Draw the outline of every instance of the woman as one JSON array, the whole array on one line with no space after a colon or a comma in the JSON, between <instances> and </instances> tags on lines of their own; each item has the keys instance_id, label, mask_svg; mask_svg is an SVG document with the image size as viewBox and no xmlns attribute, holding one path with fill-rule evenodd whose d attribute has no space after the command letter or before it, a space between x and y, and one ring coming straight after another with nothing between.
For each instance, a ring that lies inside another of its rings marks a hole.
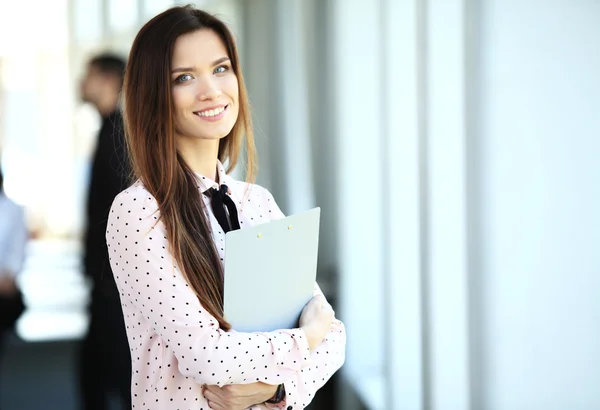
<instances>
[{"instance_id":1,"label":"woman","mask_svg":"<svg viewBox=\"0 0 600 410\"><path fill-rule=\"evenodd\" d=\"M16 277L21 271L25 257L28 234L23 207L18 205L5 195L3 187L4 178L0 168L0 352L5 333L11 329L25 308L22 295L17 285Z\"/></svg>"},{"instance_id":2,"label":"woman","mask_svg":"<svg viewBox=\"0 0 600 410\"><path fill-rule=\"evenodd\" d=\"M300 320L300 328L264 333L239 333L231 330L223 315L223 278L224 238L227 231L283 217L271 194L260 186L235 180L225 173L236 166L244 139L249 182L253 177L255 154L248 101L235 44L231 33L221 21L188 5L170 9L152 19L140 30L132 46L124 84L126 131L135 174L138 180L115 199L109 216L107 238L113 273L120 292L131 352L133 369L132 392L133 407L137 409L222 409L271 408L302 409L311 401L315 393L344 362L345 331L316 285L314 299L305 307ZM256 297L268 297L274 286Z\"/></svg>"}]
</instances>

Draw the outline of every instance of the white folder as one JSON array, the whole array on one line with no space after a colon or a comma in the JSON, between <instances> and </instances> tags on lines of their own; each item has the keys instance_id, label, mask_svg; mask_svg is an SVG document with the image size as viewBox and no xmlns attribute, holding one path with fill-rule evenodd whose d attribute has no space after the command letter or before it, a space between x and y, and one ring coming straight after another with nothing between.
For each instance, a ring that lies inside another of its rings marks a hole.
<instances>
[{"instance_id":1,"label":"white folder","mask_svg":"<svg viewBox=\"0 0 600 410\"><path fill-rule=\"evenodd\" d=\"M226 236L224 279L224 316L236 332L264 332L298 327L298 320L305 305L313 297L317 266L320 216L320 207L312 210L252 227L228 232Z\"/></svg>"}]
</instances>

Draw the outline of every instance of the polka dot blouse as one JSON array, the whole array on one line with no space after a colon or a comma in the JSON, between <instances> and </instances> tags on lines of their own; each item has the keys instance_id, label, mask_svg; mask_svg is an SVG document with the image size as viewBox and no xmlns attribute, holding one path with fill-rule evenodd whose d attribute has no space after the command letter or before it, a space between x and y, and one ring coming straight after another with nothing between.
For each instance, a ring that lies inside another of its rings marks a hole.
<instances>
[{"instance_id":1,"label":"polka dot blouse","mask_svg":"<svg viewBox=\"0 0 600 410\"><path fill-rule=\"evenodd\" d=\"M336 319L323 343L311 353L304 332L300 329L287 329L264 333L225 332L220 329L216 320L204 310L198 299L184 279L170 252L165 227L161 221L156 201L139 181L117 196L110 211L107 234L111 266L120 294L132 359L132 397L134 409L210 410L201 392L201 385L247 384L259 381L274 385L285 384L286 399L277 405L269 404L255 405L251 409L281 408L289 410L302 409L308 405L317 391L344 362L346 337L344 325ZM230 196L236 203L241 228L283 217L271 194L264 188L235 180L226 175L220 162L218 166L219 180L230 188ZM201 195L206 205L213 236L222 262L225 254L225 236L212 212L208 196ZM200 192L219 185L208 178L198 175ZM315 294L322 292L315 283Z\"/></svg>"}]
</instances>

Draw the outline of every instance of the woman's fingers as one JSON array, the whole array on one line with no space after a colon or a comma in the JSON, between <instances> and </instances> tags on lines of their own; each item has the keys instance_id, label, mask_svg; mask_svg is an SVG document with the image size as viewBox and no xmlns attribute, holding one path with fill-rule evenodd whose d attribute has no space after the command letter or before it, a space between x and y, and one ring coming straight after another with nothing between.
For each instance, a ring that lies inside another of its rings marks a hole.
<instances>
[{"instance_id":1,"label":"woman's fingers","mask_svg":"<svg viewBox=\"0 0 600 410\"><path fill-rule=\"evenodd\" d=\"M207 402L209 406L210 409L216 410L220 410L224 409L223 407L215 403L210 401L211 400L207 400Z\"/></svg>"},{"instance_id":2,"label":"woman's fingers","mask_svg":"<svg viewBox=\"0 0 600 410\"><path fill-rule=\"evenodd\" d=\"M204 387L203 390L203 394L204 396L207 400L210 408L214 410L224 410L225 408L220 401L220 397L208 388Z\"/></svg>"}]
</instances>

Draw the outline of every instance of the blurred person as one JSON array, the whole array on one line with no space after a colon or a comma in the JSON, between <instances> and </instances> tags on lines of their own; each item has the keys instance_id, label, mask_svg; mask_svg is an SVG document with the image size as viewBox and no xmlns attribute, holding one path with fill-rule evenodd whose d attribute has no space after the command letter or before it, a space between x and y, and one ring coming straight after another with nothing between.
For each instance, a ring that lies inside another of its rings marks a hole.
<instances>
[{"instance_id":1,"label":"blurred person","mask_svg":"<svg viewBox=\"0 0 600 410\"><path fill-rule=\"evenodd\" d=\"M345 356L345 330L315 282L315 295L302 312L299 328L250 333L235 332L223 315L223 271L225 232L284 217L271 195L264 187L253 184L255 152L248 99L234 39L226 25L215 17L191 6L171 8L150 20L136 36L130 53L124 87L126 125L136 182L114 200L109 216L107 238L112 268L121 297L133 360L133 404L136 409L224 409L231 410L275 408L302 409L308 405L317 391L343 364ZM227 163L230 172L237 164L244 142L248 169L247 182L238 181L226 173L223 163ZM255 297L266 298L278 288L274 285Z\"/></svg>"},{"instance_id":2,"label":"blurred person","mask_svg":"<svg viewBox=\"0 0 600 410\"><path fill-rule=\"evenodd\" d=\"M89 308L90 320L89 329L82 346L79 374L83 406L85 410L103 410L108 408L110 393L116 394L121 400L123 409L131 409L131 361L125 326L118 293L111 271L105 237L109 209L116 195L127 187L130 169L123 132L122 116L119 104L126 62L118 56L111 54L101 54L91 59L87 66L87 72L81 85L81 94L84 101L92 104L101 116L102 121L93 158L87 202L87 227L84 242L84 272L92 281L91 300Z\"/></svg>"},{"instance_id":3,"label":"blurred person","mask_svg":"<svg viewBox=\"0 0 600 410\"><path fill-rule=\"evenodd\" d=\"M4 178L0 168L0 356L2 352L3 340L7 332L12 329L15 323L25 308L21 292L17 286L16 275L21 271L25 256L25 251L28 235L24 212L23 208L18 205L5 195L3 187Z\"/></svg>"}]
</instances>

